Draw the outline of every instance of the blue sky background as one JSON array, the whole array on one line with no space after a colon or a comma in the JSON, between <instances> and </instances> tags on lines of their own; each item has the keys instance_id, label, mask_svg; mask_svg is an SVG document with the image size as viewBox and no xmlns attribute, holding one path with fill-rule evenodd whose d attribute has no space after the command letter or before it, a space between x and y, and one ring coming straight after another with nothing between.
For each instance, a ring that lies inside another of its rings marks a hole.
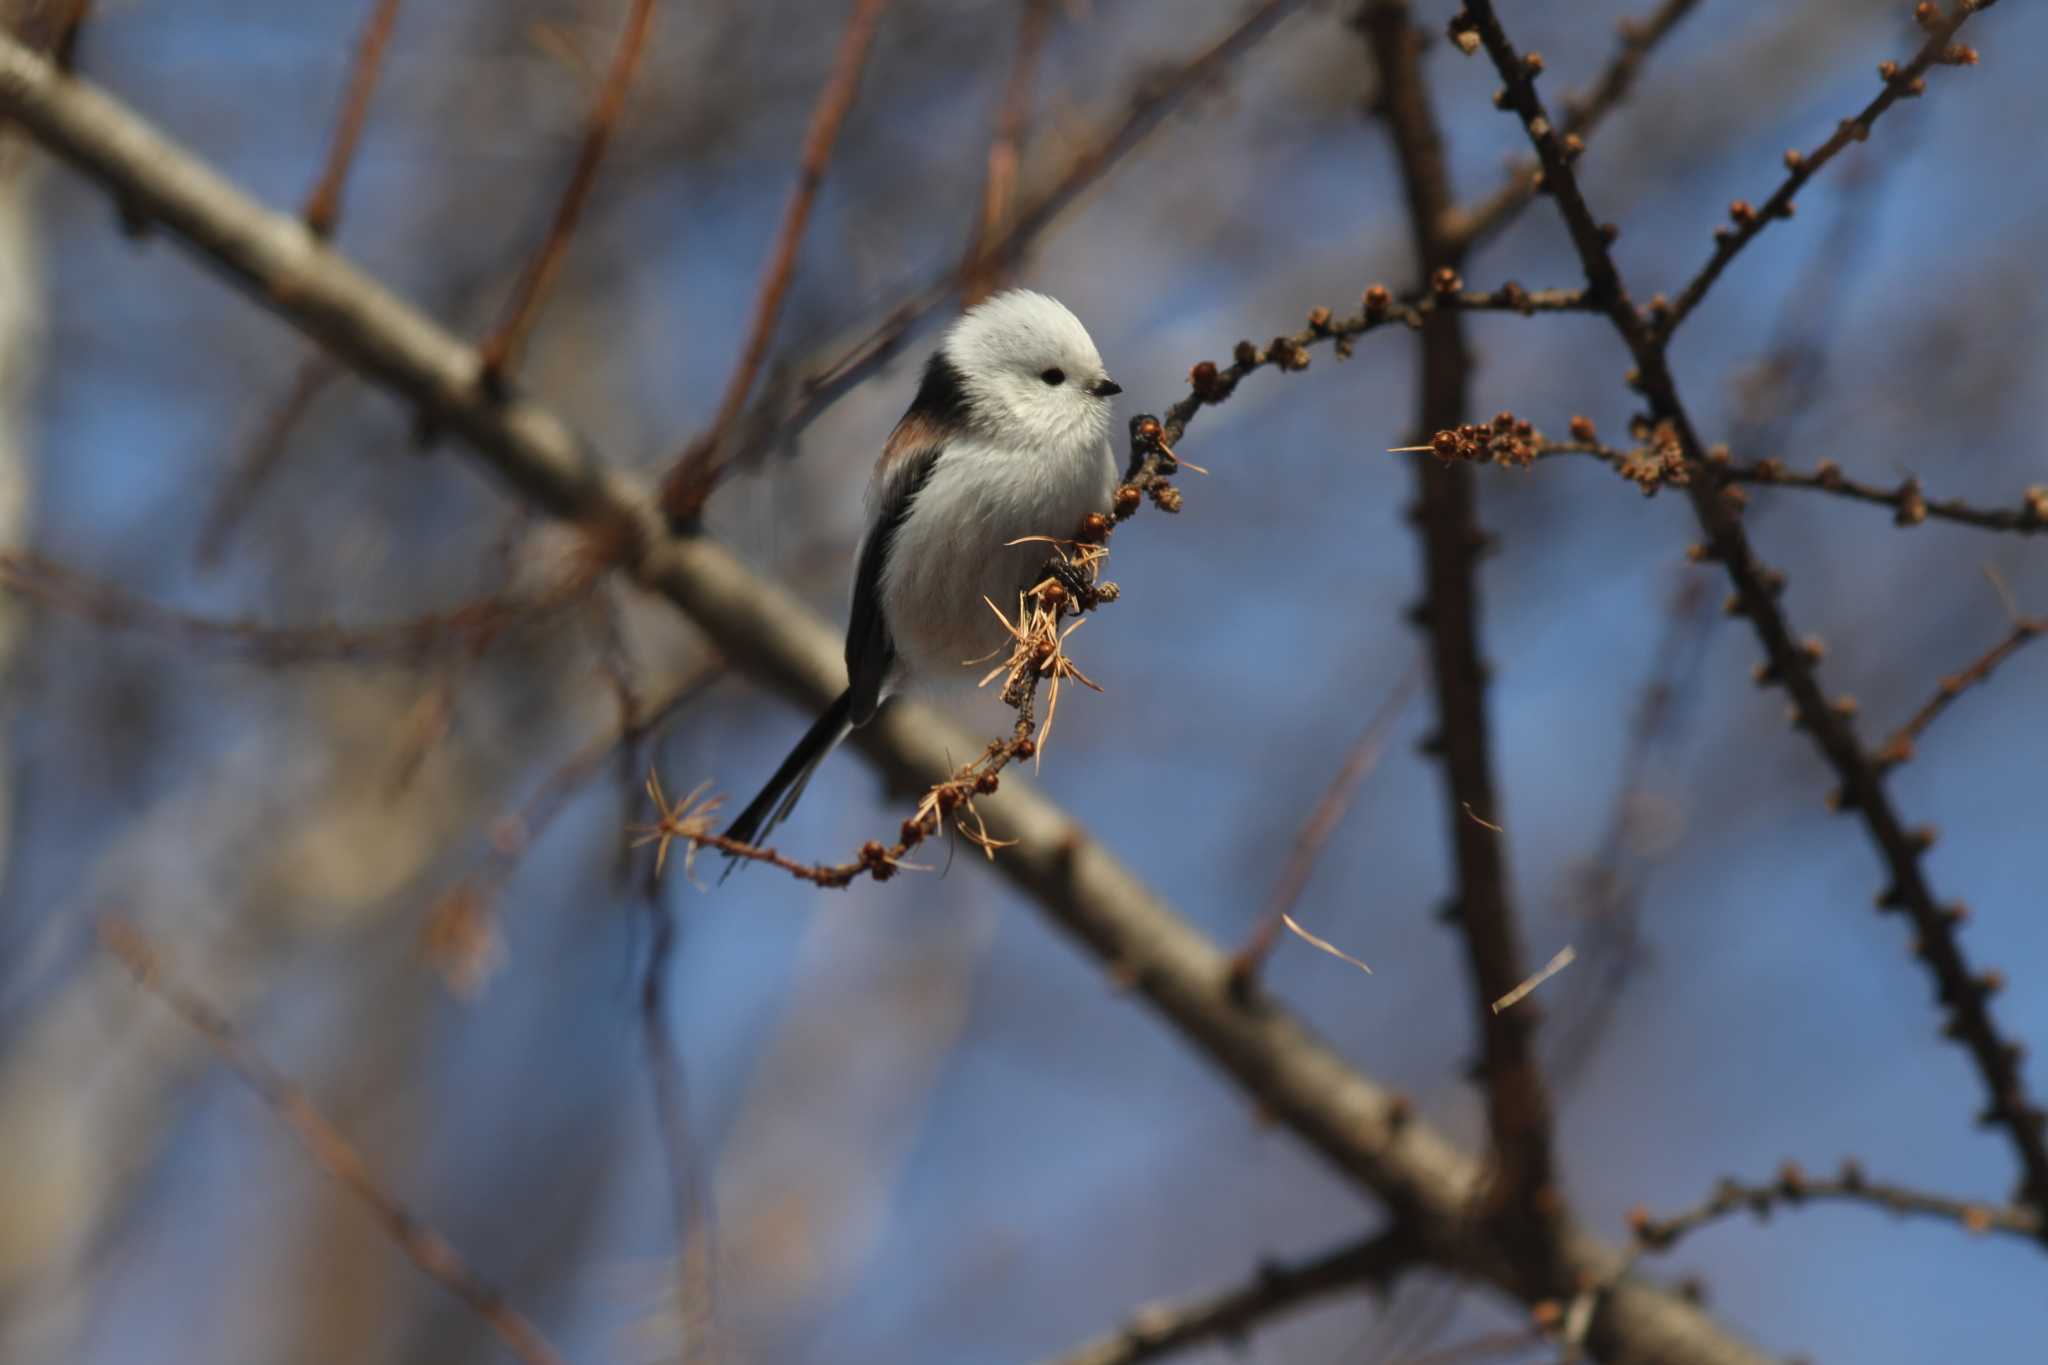
<instances>
[{"instance_id":1,"label":"blue sky background","mask_svg":"<svg viewBox=\"0 0 2048 1365\"><path fill-rule=\"evenodd\" d=\"M571 618L466 664L277 666L53 614L35 617L12 706L13 831L0 944L0 1127L43 1155L7 1178L63 1212L0 1285L4 1361L495 1359L478 1321L413 1270L236 1082L88 948L95 915L133 915L361 1147L390 1185L577 1360L659 1359L674 1327L674 1232L634 1005L647 921L615 873L630 773L607 769L552 824L497 897L507 959L475 999L454 999L414 950L429 909L484 858L491 821L612 721L593 629ZM737 1361L1029 1362L1112 1327L1141 1302L1215 1287L1369 1230L1379 1213L1249 1105L964 850L944 872L829 894L757 870L705 895L671 872L661 891L680 923L669 1018L685 1062L694 1173L717 1196L718 1338ZM1711 611L1643 791L1641 957L1618 990L1585 962L1541 988L1553 1021L1610 997L1612 1016L1556 1098L1568 1190L1589 1226L1618 1240L1631 1205L1669 1212L1790 1159L1998 1201L2016 1172L1963 1052L1945 1043L1904 924L1871 911L1883 874L1858 823L1824 813L1831 774L1750 677L1754 637ZM1260 374L1189 430L1183 515L1140 514L1114 547L1122 598L1074 641L1103 694L1069 693L1040 780L1193 922L1229 942L1250 924L1309 805L1416 654L1417 543L1402 520L1415 350L1390 331L1295 375ZM193 548L234 458L305 359L306 345L163 240L126 238L97 190L53 167L41 182L48 338L36 401L31 544L64 564L180 609L281 622L390 620L464 600L552 564L560 546L454 447L417 454L401 407L351 380L323 395L219 568L197 567ZM1675 345L1677 379L1703 432L1725 437L1780 318L1824 344L1827 370L1767 455L2005 507L2048 474L2040 438L2043 13L2014 3L1971 22L1981 67L1941 71L1741 256ZM1059 221L1018 276L1075 306L1138 411L1174 400L1190 365L1410 277L1397 179L1385 133L1359 114L1370 65L1340 6L1310 4ZM664 5L639 88L524 375L612 459L654 472L714 411L842 5ZM1655 662L1693 524L1680 497L1648 500L1590 462L1482 474L1482 515L1502 544L1480 576L1504 833L1531 966L1590 936L1583 874L1615 802L1633 709ZM590 89L541 24L602 63L622 5L407 6L350 188L338 245L453 328L480 334L551 209ZM1704 4L1594 140L1581 169L1637 298L1684 283L1732 198L1764 199L1786 147L1817 144L1914 42L1904 3ZM1648 1269L1702 1279L1714 1314L1774 1352L1829 1362L2036 1361L2048 1326L2039 1248L1827 1206L1708 1229ZM1356 1063L1469 1144L1483 1133L1458 945L1430 914L1448 887L1443 784L1414 746L1430 723L1425 688L1321 861L1297 915L1375 966L1372 978L1285 941L1271 985ZM892 8L806 242L777 357L792 364L958 252L970 218L1016 7L903 3ZM1873 743L2007 628L1988 566L2028 611L2048 613L2048 543L1933 523L1900 531L1883 509L1758 489L1751 524L1796 627L1826 640L1825 686L1855 695ZM84 70L269 204L296 205L324 147L360 9L204 2L107 5L86 40ZM1930 879L1973 911L1965 948L2010 980L1994 1011L2010 1038L2048 1039L2044 655L2024 653L1945 716L1891 787L1906 818L1940 828ZM751 562L837 615L866 466L914 382L906 359L718 495L713 526ZM1183 59L1241 12L1210 0L1098 0L1064 9L1045 58L1027 187L1120 113L1126 81ZM1575 412L1625 431L1624 352L1597 318L1475 318L1475 416L1508 407L1557 434ZM1442 1340L1518 1322L1515 1306L1422 1279L1384 1304L1347 1297L1258 1333L1246 1360L1391 1359L1390 1333L1449 1316ZM667 787L750 791L808 719L735 677L682 713L654 750ZM1437 44L1428 60L1462 198L1491 190L1522 135L1489 105L1492 71ZM903 814L850 752L818 774L785 846L835 859ZM1607 60L1620 5L1503 4L1511 33L1547 58L1553 97ZM1561 226L1541 202L1469 265L1474 287L1579 281ZM621 598L632 657L650 693L704 657L703 642L656 604ZM391 776L428 695L449 686L453 727L409 783Z\"/></svg>"}]
</instances>

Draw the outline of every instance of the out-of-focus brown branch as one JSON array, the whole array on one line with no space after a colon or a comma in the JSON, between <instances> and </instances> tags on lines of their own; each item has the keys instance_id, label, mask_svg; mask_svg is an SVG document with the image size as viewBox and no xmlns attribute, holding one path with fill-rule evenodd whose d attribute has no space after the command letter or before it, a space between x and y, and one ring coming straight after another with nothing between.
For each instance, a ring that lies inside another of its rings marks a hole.
<instances>
[{"instance_id":1,"label":"out-of-focus brown branch","mask_svg":"<svg viewBox=\"0 0 2048 1365\"><path fill-rule=\"evenodd\" d=\"M165 607L32 554L0 551L0 589L41 606L85 619L106 628L136 631L176 642L227 648L266 664L289 665L373 658L411 660L457 651L481 652L509 635L580 601L599 582L596 565L581 565L543 593L531 598L483 597L450 609L394 623L369 626L275 626L244 619L214 618Z\"/></svg>"},{"instance_id":2,"label":"out-of-focus brown branch","mask_svg":"<svg viewBox=\"0 0 2048 1365\"><path fill-rule=\"evenodd\" d=\"M1565 98L1563 133L1583 140L1627 97L1652 51L1697 4L1699 0L1665 0L1642 19L1625 19L1619 23L1619 48L1583 96ZM1503 184L1483 201L1471 207L1451 210L1443 233L1462 253L1473 249L1505 227L1538 193L1537 165L1527 163L1512 170Z\"/></svg>"},{"instance_id":3,"label":"out-of-focus brown branch","mask_svg":"<svg viewBox=\"0 0 2048 1365\"><path fill-rule=\"evenodd\" d=\"M1417 496L1409 514L1423 545L1424 595L1410 616L1425 632L1437 704L1436 728L1424 747L1445 763L1445 816L1454 857L1455 885L1444 915L1460 932L1480 1033L1496 1185L1488 1194L1497 1235L1531 1281L1564 1292L1557 1227L1563 1205L1554 1166L1549 1098L1533 1041L1538 1009L1496 1010L1490 1007L1529 976L1509 890L1503 835L1484 824L1499 812L1479 632L1477 561L1489 538L1479 524L1472 471L1456 463L1416 461ZM1391 132L1400 169L1418 272L1427 280L1455 279L1462 262L1459 247L1443 231L1453 198L1442 140L1419 59L1424 39L1404 0L1369 0L1357 15L1380 79L1379 111ZM1423 433L1462 423L1469 400L1471 361L1457 310L1440 310L1424 321L1416 422Z\"/></svg>"},{"instance_id":4,"label":"out-of-focus brown branch","mask_svg":"<svg viewBox=\"0 0 2048 1365\"><path fill-rule=\"evenodd\" d=\"M683 452L663 485L662 505L671 525L680 528L694 524L727 456L725 445L750 393L774 334L815 198L828 169L841 127L853 104L876 29L887 0L855 0L830 73L814 107L801 152L798 173L776 235L763 266L752 317L715 416L708 429Z\"/></svg>"},{"instance_id":5,"label":"out-of-focus brown branch","mask_svg":"<svg viewBox=\"0 0 2048 1365\"><path fill-rule=\"evenodd\" d=\"M1238 1340L1263 1322L1331 1295L1360 1289L1381 1292L1398 1276L1418 1263L1415 1241L1397 1227L1296 1265L1262 1265L1250 1281L1222 1292L1182 1302L1153 1305L1139 1309L1123 1328L1046 1362L1050 1365L1135 1365L1210 1342Z\"/></svg>"},{"instance_id":6,"label":"out-of-focus brown branch","mask_svg":"<svg viewBox=\"0 0 2048 1365\"><path fill-rule=\"evenodd\" d=\"M1875 752L1874 762L1886 770L1908 761L1913 757L1918 741L1932 723L1967 690L1986 681L1998 666L2030 642L2048 632L2048 621L2024 617L2016 620L2005 637L1959 672L1942 678L1933 696Z\"/></svg>"},{"instance_id":7,"label":"out-of-focus brown branch","mask_svg":"<svg viewBox=\"0 0 2048 1365\"><path fill-rule=\"evenodd\" d=\"M332 235L340 215L342 193L365 124L384 55L400 6L400 0L372 0L372 8L358 37L340 111L323 168L301 212L309 231L324 239Z\"/></svg>"},{"instance_id":8,"label":"out-of-focus brown branch","mask_svg":"<svg viewBox=\"0 0 2048 1365\"><path fill-rule=\"evenodd\" d=\"M555 414L527 399L492 400L476 387L477 353L284 217L269 212L89 83L65 78L22 45L0 37L0 114L248 287L255 298L358 370L444 423L539 511L609 530L621 570L690 615L735 664L811 706L823 706L845 686L841 636L776 585L759 578L710 538L672 536L646 488L601 463ZM996 814L1016 844L994 863L1121 982L1349 1181L1375 1192L1410 1224L1430 1261L1527 1297L1535 1290L1487 1238L1470 1236L1468 1213L1483 1170L1274 1002L1238 1002L1227 988L1227 957L1025 778L1006 780ZM1608 1343L1674 1365L1761 1365L1762 1355L1689 1303L1649 1284L1618 1280L1600 1316ZM895 702L853 741L891 778L917 791L979 741L928 708ZM1565 1236L1574 1272L1605 1282L1624 1264L1620 1253L1573 1225ZM1319 331L1277 341L1278 357L1252 346L1231 373L1278 361L1297 369L1310 344L1338 336L1326 316ZM1229 393L1213 364L1201 391L1176 405L1166 430ZM1164 452L1150 450L1146 461L1163 468Z\"/></svg>"},{"instance_id":9,"label":"out-of-focus brown branch","mask_svg":"<svg viewBox=\"0 0 2048 1365\"><path fill-rule=\"evenodd\" d=\"M578 156L540 248L521 273L497 325L480 347L483 365L480 382L497 392L505 386L562 264L621 115L651 28L656 0L629 0L630 5L610 66L588 120Z\"/></svg>"},{"instance_id":10,"label":"out-of-focus brown branch","mask_svg":"<svg viewBox=\"0 0 2048 1365\"><path fill-rule=\"evenodd\" d=\"M99 925L100 943L146 988L204 1037L226 1064L295 1137L320 1168L357 1198L387 1235L419 1269L474 1311L519 1359L531 1365L562 1365L562 1357L528 1319L508 1304L502 1294L479 1278L447 1240L389 1194L348 1140L314 1108L301 1089L273 1067L244 1041L234 1025L205 999L168 976L153 945L131 924L108 918Z\"/></svg>"},{"instance_id":11,"label":"out-of-focus brown branch","mask_svg":"<svg viewBox=\"0 0 2048 1365\"><path fill-rule=\"evenodd\" d=\"M196 556L201 567L211 567L219 563L228 542L255 501L257 495L281 462L291 436L321 394L344 372L327 355L316 351L303 361L284 400L272 408L243 450L235 457L199 535Z\"/></svg>"},{"instance_id":12,"label":"out-of-focus brown branch","mask_svg":"<svg viewBox=\"0 0 2048 1365\"><path fill-rule=\"evenodd\" d=\"M973 306L1000 287L1007 263L989 259L988 243L1005 232L1012 212L1022 144L1030 122L1039 58L1050 30L1056 0L1023 0L1015 57L1000 100L987 160L982 200L959 271L962 306Z\"/></svg>"},{"instance_id":13,"label":"out-of-focus brown branch","mask_svg":"<svg viewBox=\"0 0 2048 1365\"><path fill-rule=\"evenodd\" d=\"M1250 51L1307 0L1261 0L1244 19L1183 64L1142 82L1123 119L1076 154L1049 187L1021 206L1007 230L986 244L978 259L992 270L1008 270L1076 201L1136 149L1194 94L1213 85L1231 64ZM953 263L885 311L881 319L835 353L834 359L803 374L794 384L795 404L781 394L760 400L736 426L749 444L770 444L794 439L820 415L891 361L923 321L944 306L964 282L959 263Z\"/></svg>"},{"instance_id":14,"label":"out-of-focus brown branch","mask_svg":"<svg viewBox=\"0 0 2048 1365\"><path fill-rule=\"evenodd\" d=\"M1323 848L1350 808L1363 781L1377 765L1388 733L1412 693L1416 674L1410 670L1371 717L1295 837L1287 861L1259 919L1231 960L1232 987L1241 993L1255 983L1280 934L1284 921L1300 898Z\"/></svg>"},{"instance_id":15,"label":"out-of-focus brown branch","mask_svg":"<svg viewBox=\"0 0 2048 1365\"><path fill-rule=\"evenodd\" d=\"M1793 216L1795 195L1820 169L1853 143L1866 140L1874 123L1900 98L1915 98L1925 92L1925 76L1935 65L1974 65L1978 59L1974 49L1950 44L1954 35L1973 14L1991 8L1998 0L1947 0L1947 9L1928 0L1915 7L1915 17L1928 35L1919 50L1903 67L1890 60L1878 65L1884 88L1854 116L1841 122L1833 134L1810 152L1788 151L1785 158L1789 174L1760 207L1738 199L1730 207L1731 226L1716 228L1714 253L1654 326L1658 342L1668 341L1738 253L1774 220Z\"/></svg>"},{"instance_id":16,"label":"out-of-focus brown branch","mask_svg":"<svg viewBox=\"0 0 2048 1365\"><path fill-rule=\"evenodd\" d=\"M1503 79L1503 105L1518 115L1543 164L1547 192L1555 199L1586 272L1590 293L1605 309L1636 361L1635 384L1648 402L1654 422L1665 425L1688 467L1709 475L1688 480L1686 494L1706 538L1697 555L1722 564L1734 587L1728 610L1749 619L1768 656L1758 679L1787 688L1800 726L1811 735L1841 782L1830 804L1860 815L1892 879L1877 899L1880 910L1904 909L1913 924L1917 954L1934 978L1938 1001L1948 1014L1943 1033L1967 1048L1988 1092L1980 1123L2004 1129L2021 1164L2023 1201L2048 1210L2048 1115L2030 1100L2020 1068L2023 1051L2000 1034L1987 1002L2003 982L1998 974L1973 971L1957 937L1958 914L1937 901L1920 863L1935 834L1903 825L1883 786L1883 768L1864 750L1852 727L1853 708L1832 702L1821 691L1809 646L1796 635L1777 601L1784 577L1758 560L1740 521L1740 503L1727 497L1680 398L1665 355L1668 331L1656 332L1630 302L1608 249L1609 237L1589 210L1570 164L1570 158L1534 87L1540 65L1515 51L1488 0L1469 0L1453 31L1476 33ZM1978 5L1958 0L1948 32Z\"/></svg>"},{"instance_id":17,"label":"out-of-focus brown branch","mask_svg":"<svg viewBox=\"0 0 2048 1365\"><path fill-rule=\"evenodd\" d=\"M1639 1246L1646 1251L1664 1251L1701 1227L1745 1210L1764 1221L1772 1211L1828 1202L1860 1204L1904 1216L1921 1216L1948 1221L1976 1234L1999 1232L2034 1240L2041 1235L2041 1215L2034 1209L1961 1200L1867 1179L1858 1164L1849 1160L1834 1178L1808 1176L1796 1163L1786 1163L1771 1182L1751 1185L1724 1178L1700 1204L1665 1218L1654 1218L1641 1205L1629 1213L1629 1224Z\"/></svg>"}]
</instances>

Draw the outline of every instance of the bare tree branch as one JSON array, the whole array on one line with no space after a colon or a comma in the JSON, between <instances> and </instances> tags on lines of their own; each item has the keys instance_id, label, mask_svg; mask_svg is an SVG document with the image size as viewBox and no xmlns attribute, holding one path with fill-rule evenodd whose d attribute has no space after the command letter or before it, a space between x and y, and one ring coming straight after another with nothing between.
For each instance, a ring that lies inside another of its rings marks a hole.
<instances>
[{"instance_id":1,"label":"bare tree branch","mask_svg":"<svg viewBox=\"0 0 2048 1365\"><path fill-rule=\"evenodd\" d=\"M137 928L109 919L100 925L100 943L132 973L140 985L151 991L207 1040L224 1062L289 1129L320 1168L362 1202L387 1235L417 1266L473 1310L519 1359L531 1365L564 1365L561 1357L532 1323L508 1304L501 1293L479 1279L447 1241L388 1193L347 1139L314 1108L302 1091L246 1044L232 1023L201 997L168 977L154 948Z\"/></svg>"},{"instance_id":2,"label":"bare tree branch","mask_svg":"<svg viewBox=\"0 0 2048 1365\"><path fill-rule=\"evenodd\" d=\"M1784 577L1757 559L1740 521L1740 503L1727 497L1678 394L1664 351L1669 330L1657 331L1631 304L1608 249L1611 234L1595 220L1578 185L1566 150L1534 87L1540 65L1514 50L1488 0L1469 0L1453 30L1476 33L1504 80L1504 106L1517 113L1543 164L1546 191L1555 199L1586 272L1590 293L1602 305L1636 361L1635 383L1648 401L1654 419L1666 425L1694 476L1685 491L1707 539L1699 554L1722 564L1735 589L1728 608L1748 618L1766 651L1767 665L1760 678L1788 689L1800 725L1810 733L1842 783L1832 799L1835 809L1858 811L1892 878L1878 900L1879 909L1905 909L1915 929L1917 954L1934 977L1939 1002L1949 1015L1943 1032L1968 1049L1989 1094L1979 1122L2004 1129L2020 1162L2025 1202L2048 1209L2048 1145L2042 1132L2048 1116L2029 1099L2020 1067L2023 1051L2001 1035L1987 1004L2003 978L1972 970L1955 932L1959 916L1937 901L1920 863L1934 839L1932 831L1907 829L1883 788L1883 771L1853 733L1852 709L1831 703L1821 691L1809 652L1776 602ZM1983 5L1957 0L1953 24Z\"/></svg>"},{"instance_id":3,"label":"bare tree branch","mask_svg":"<svg viewBox=\"0 0 2048 1365\"><path fill-rule=\"evenodd\" d=\"M483 381L492 388L504 387L563 262L623 109L651 29L656 0L632 0L608 71L588 121L582 145L546 235L535 256L522 271L495 329L482 345Z\"/></svg>"},{"instance_id":4,"label":"bare tree branch","mask_svg":"<svg viewBox=\"0 0 2048 1365\"><path fill-rule=\"evenodd\" d=\"M1548 1094L1533 1043L1539 1009L1500 1011L1490 1008L1528 976L1508 884L1504 836L1487 824L1499 811L1479 630L1477 563L1488 537L1479 524L1472 470L1435 459L1416 461L1417 497L1409 515L1423 542L1424 596L1410 614L1426 635L1437 700L1436 726L1426 748L1444 762L1446 831L1454 854L1455 884L1444 915L1460 931L1481 1041L1496 1188L1489 1192L1505 1243L1534 1280L1550 1281L1560 1293L1556 1218L1564 1203L1556 1184ZM1380 77L1380 112L1393 133L1418 271L1431 284L1455 282L1462 264L1461 249L1443 230L1454 200L1442 140L1420 62L1423 39L1404 0L1370 0L1358 14ZM1417 430L1425 434L1464 422L1469 401L1471 357L1457 310L1440 310L1423 322Z\"/></svg>"},{"instance_id":5,"label":"bare tree branch","mask_svg":"<svg viewBox=\"0 0 2048 1365\"><path fill-rule=\"evenodd\" d=\"M829 166L841 128L857 94L875 31L888 0L855 0L830 72L814 107L801 152L798 175L763 267L751 321L715 416L708 429L681 454L663 486L662 504L672 526L683 527L695 521L728 456L724 447L754 385L777 326L815 198Z\"/></svg>"},{"instance_id":6,"label":"bare tree branch","mask_svg":"<svg viewBox=\"0 0 2048 1365\"><path fill-rule=\"evenodd\" d=\"M749 573L728 551L702 536L671 536L645 488L598 463L557 417L531 400L494 401L477 385L478 354L312 238L298 222L270 213L86 83L69 80L17 43L0 39L0 113L206 256L277 313L366 375L438 417L541 511L605 530L624 571L689 614L736 665L812 705L823 705L845 683L839 637L785 591ZM1428 1259L1529 1299L1542 1294L1493 1243L1471 1235L1467 1214L1484 1172L1396 1097L1350 1065L1285 1010L1261 998L1241 1003L1228 989L1228 956L1161 901L1081 826L1021 778L1010 779L992 811L1019 842L995 864L1122 982L1240 1085L1273 1118L1407 1221ZM1619 1282L1600 1317L1605 1338L1642 1357L1684 1365L1757 1365L1763 1357L1689 1303L1645 1283ZM892 780L917 791L979 741L926 708L891 705L855 741ZM1567 1222L1560 1238L1573 1273L1605 1281L1623 1264L1620 1253ZM1228 394L1212 365L1210 384L1172 409L1178 423ZM1290 369L1304 343L1281 337ZM1232 372L1271 364L1254 350ZM1326 315L1318 339L1334 337Z\"/></svg>"},{"instance_id":7,"label":"bare tree branch","mask_svg":"<svg viewBox=\"0 0 2048 1365\"><path fill-rule=\"evenodd\" d=\"M386 48L398 14L401 0L373 0L373 7L358 38L341 110L324 167L302 210L302 217L315 236L330 238L339 219L342 193L366 119Z\"/></svg>"},{"instance_id":8,"label":"bare tree branch","mask_svg":"<svg viewBox=\"0 0 2048 1365\"><path fill-rule=\"evenodd\" d=\"M1640 1247L1649 1251L1665 1251L1696 1229L1745 1210L1764 1221L1774 1209L1791 1209L1817 1203L1847 1203L1867 1205L1903 1216L1921 1216L1952 1222L1973 1233L2001 1232L2033 1240L2040 1236L2041 1216L2031 1208L2005 1207L1932 1194L1897 1185L1867 1180L1857 1162L1845 1162L1836 1179L1808 1177L1797 1164L1787 1163L1770 1183L1748 1185L1725 1178L1703 1202L1666 1218L1654 1218L1641 1206L1631 1211L1628 1221Z\"/></svg>"},{"instance_id":9,"label":"bare tree branch","mask_svg":"<svg viewBox=\"0 0 2048 1365\"><path fill-rule=\"evenodd\" d=\"M1238 1341L1261 1323L1323 1298L1359 1289L1381 1291L1416 1261L1415 1246L1398 1228L1338 1248L1315 1259L1293 1265L1263 1265L1247 1283L1183 1302L1149 1305L1137 1311L1122 1329L1049 1360L1044 1365L1135 1365L1213 1341Z\"/></svg>"}]
</instances>

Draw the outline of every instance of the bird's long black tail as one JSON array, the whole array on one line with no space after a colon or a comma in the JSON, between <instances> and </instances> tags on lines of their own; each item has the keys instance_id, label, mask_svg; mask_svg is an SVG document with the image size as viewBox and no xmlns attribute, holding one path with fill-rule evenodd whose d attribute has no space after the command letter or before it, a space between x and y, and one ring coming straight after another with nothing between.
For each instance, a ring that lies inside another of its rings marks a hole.
<instances>
[{"instance_id":1,"label":"bird's long black tail","mask_svg":"<svg viewBox=\"0 0 2048 1365\"><path fill-rule=\"evenodd\" d=\"M802 737L765 786L724 832L727 838L756 845L790 814L817 765L852 731L850 688L831 703ZM730 854L725 876L743 860Z\"/></svg>"}]
</instances>

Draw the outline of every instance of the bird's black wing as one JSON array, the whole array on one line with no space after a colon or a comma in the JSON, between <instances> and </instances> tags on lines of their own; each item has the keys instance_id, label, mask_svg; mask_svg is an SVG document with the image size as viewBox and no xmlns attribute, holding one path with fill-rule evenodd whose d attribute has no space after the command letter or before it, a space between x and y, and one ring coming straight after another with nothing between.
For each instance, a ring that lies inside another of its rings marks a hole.
<instances>
[{"instance_id":1,"label":"bird's black wing","mask_svg":"<svg viewBox=\"0 0 2048 1365\"><path fill-rule=\"evenodd\" d=\"M882 502L872 527L863 544L856 569L845 654L849 683L849 723L858 726L871 719L880 703L882 690L895 659L895 644L881 604L881 577L897 533L943 452L943 439L935 432L919 430L908 419L891 438L880 473Z\"/></svg>"}]
</instances>

